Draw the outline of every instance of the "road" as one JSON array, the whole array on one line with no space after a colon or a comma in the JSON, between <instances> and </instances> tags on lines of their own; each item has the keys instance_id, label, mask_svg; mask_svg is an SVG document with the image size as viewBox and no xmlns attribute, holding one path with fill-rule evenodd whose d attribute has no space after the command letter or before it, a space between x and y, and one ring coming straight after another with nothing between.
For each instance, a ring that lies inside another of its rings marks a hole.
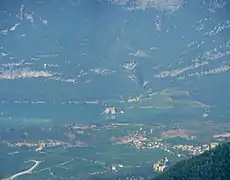
<instances>
[{"instance_id":1,"label":"road","mask_svg":"<svg viewBox=\"0 0 230 180\"><path fill-rule=\"evenodd\" d=\"M2 179L5 180L13 180L19 176L26 174L28 174L32 173L32 172L41 162L42 161L32 160L27 161L30 162L34 162L34 165L28 169L15 174L7 178Z\"/></svg>"}]
</instances>

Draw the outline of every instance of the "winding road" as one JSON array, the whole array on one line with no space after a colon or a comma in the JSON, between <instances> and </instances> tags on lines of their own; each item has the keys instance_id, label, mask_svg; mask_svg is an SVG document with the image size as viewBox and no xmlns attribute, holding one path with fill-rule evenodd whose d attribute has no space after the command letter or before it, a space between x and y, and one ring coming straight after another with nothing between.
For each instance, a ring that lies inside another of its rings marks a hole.
<instances>
[{"instance_id":1,"label":"winding road","mask_svg":"<svg viewBox=\"0 0 230 180\"><path fill-rule=\"evenodd\" d=\"M32 173L32 171L42 162L40 161L34 160L30 160L26 162L34 162L34 165L28 169L15 174L7 178L2 179L4 180L13 180L19 176L26 174L28 174Z\"/></svg>"}]
</instances>

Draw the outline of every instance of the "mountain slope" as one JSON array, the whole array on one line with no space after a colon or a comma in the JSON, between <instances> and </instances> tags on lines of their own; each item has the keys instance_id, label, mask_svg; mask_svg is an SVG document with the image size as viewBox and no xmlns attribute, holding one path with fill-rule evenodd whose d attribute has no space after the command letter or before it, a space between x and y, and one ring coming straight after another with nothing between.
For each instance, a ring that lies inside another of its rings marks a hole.
<instances>
[{"instance_id":1,"label":"mountain slope","mask_svg":"<svg viewBox=\"0 0 230 180\"><path fill-rule=\"evenodd\" d=\"M201 155L191 158L192 159L182 161L176 164L167 171L163 173L152 180L229 180L230 178L230 143L226 143L228 144L221 145L215 149L204 153Z\"/></svg>"}]
</instances>

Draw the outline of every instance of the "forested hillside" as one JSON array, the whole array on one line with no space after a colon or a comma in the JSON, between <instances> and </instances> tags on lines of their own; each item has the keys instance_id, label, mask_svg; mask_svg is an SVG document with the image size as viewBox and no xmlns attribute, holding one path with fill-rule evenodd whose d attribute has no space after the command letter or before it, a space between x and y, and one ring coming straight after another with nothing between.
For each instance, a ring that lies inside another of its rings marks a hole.
<instances>
[{"instance_id":1,"label":"forested hillside","mask_svg":"<svg viewBox=\"0 0 230 180\"><path fill-rule=\"evenodd\" d=\"M211 150L193 158L179 162L173 166L167 171L161 174L152 180L230 180L230 143L226 143L226 144L221 145L215 149Z\"/></svg>"}]
</instances>

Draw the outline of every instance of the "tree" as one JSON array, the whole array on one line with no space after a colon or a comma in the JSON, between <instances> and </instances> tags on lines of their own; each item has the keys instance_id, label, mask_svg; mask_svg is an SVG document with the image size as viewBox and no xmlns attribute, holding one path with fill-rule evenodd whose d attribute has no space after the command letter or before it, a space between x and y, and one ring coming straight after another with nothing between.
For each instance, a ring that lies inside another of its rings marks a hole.
<instances>
[{"instance_id":1,"label":"tree","mask_svg":"<svg viewBox=\"0 0 230 180\"><path fill-rule=\"evenodd\" d=\"M188 160L184 160L179 162L173 166L168 170L164 172L152 180L230 180L230 143L225 143L227 144L220 145L216 148L212 150L206 152L198 156L196 156Z\"/></svg>"}]
</instances>

